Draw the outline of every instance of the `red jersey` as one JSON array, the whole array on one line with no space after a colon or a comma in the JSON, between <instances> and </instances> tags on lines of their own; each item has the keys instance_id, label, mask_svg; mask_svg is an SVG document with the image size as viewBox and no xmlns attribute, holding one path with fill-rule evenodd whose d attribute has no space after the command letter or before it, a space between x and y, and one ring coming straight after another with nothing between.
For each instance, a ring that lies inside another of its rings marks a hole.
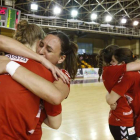
<instances>
[{"instance_id":1,"label":"red jersey","mask_svg":"<svg viewBox=\"0 0 140 140\"><path fill-rule=\"evenodd\" d=\"M40 119L38 123L34 133L31 135L30 136L30 140L40 140L42 135L42 130L41 126L44 121L47 117L47 115L52 116L56 116L60 114L62 110L61 104L59 105L53 105L45 101L43 101L43 105L44 107L41 113ZM68 78L70 79L70 78L69 74L66 70L62 69L62 72L67 75ZM70 88L70 84L68 84L69 90Z\"/></svg>"},{"instance_id":2,"label":"red jersey","mask_svg":"<svg viewBox=\"0 0 140 140\"><path fill-rule=\"evenodd\" d=\"M34 132L34 130L36 126L40 116L39 113L40 98L35 95L18 83L12 79L10 75L6 74L7 75L0 75L0 100L1 98L0 105L0 140L28 140L30 139L29 135ZM9 58L16 61L21 65L25 67L31 71L48 80L52 82L54 82L54 77L53 79L52 73L39 63L24 57L8 54Z\"/></svg>"},{"instance_id":3,"label":"red jersey","mask_svg":"<svg viewBox=\"0 0 140 140\"><path fill-rule=\"evenodd\" d=\"M120 80L119 80L118 84L116 84L112 90L121 96L124 97L126 93L126 96L133 110L135 115L136 115L135 122L135 128L137 136L140 136L140 104L139 106L140 98L140 85L139 87L140 81L140 73L138 72L126 72Z\"/></svg>"},{"instance_id":4,"label":"red jersey","mask_svg":"<svg viewBox=\"0 0 140 140\"><path fill-rule=\"evenodd\" d=\"M131 108L128 103L127 99L124 96L120 98L117 102L117 108L114 110L110 110L109 120L109 124L115 126L133 126L133 115L132 111L133 112ZM104 67L103 72L103 77L102 75L104 85L108 91L110 93L112 89L118 81L120 77L126 70L126 65L117 65L113 66L108 66Z\"/></svg>"}]
</instances>

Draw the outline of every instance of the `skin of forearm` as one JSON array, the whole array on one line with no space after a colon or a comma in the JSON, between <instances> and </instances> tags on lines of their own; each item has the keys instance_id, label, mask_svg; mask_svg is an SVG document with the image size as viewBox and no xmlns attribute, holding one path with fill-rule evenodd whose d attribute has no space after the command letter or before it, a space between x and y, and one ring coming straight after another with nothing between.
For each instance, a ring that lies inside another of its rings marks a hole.
<instances>
[{"instance_id":1,"label":"skin of forearm","mask_svg":"<svg viewBox=\"0 0 140 140\"><path fill-rule=\"evenodd\" d=\"M135 62L128 63L126 66L126 71L136 71L140 70L140 60L136 60Z\"/></svg>"},{"instance_id":2,"label":"skin of forearm","mask_svg":"<svg viewBox=\"0 0 140 140\"><path fill-rule=\"evenodd\" d=\"M108 94L110 93L106 94L106 102L110 105L115 104L117 101L121 96L115 92L113 91L111 91L110 94Z\"/></svg>"},{"instance_id":3,"label":"skin of forearm","mask_svg":"<svg viewBox=\"0 0 140 140\"><path fill-rule=\"evenodd\" d=\"M52 117L47 117L44 121L45 124L50 127L54 129L58 129L61 125L62 119L62 115L60 114L57 116L53 116L55 117L50 116Z\"/></svg>"},{"instance_id":4,"label":"skin of forearm","mask_svg":"<svg viewBox=\"0 0 140 140\"><path fill-rule=\"evenodd\" d=\"M60 91L61 91L61 94L64 100L66 97L67 97L70 91L70 90L67 84L63 84L65 83L59 78L59 80L58 81L54 81L53 85Z\"/></svg>"},{"instance_id":5,"label":"skin of forearm","mask_svg":"<svg viewBox=\"0 0 140 140\"><path fill-rule=\"evenodd\" d=\"M111 105L110 102L110 97L108 92L106 95L106 102L110 105Z\"/></svg>"},{"instance_id":6,"label":"skin of forearm","mask_svg":"<svg viewBox=\"0 0 140 140\"><path fill-rule=\"evenodd\" d=\"M42 57L34 52L30 49L26 47L26 46L19 42L9 37L8 37L1 35L0 36L0 51L6 52L9 53L16 55L18 55L30 58L39 62L41 62Z\"/></svg>"},{"instance_id":7,"label":"skin of forearm","mask_svg":"<svg viewBox=\"0 0 140 140\"><path fill-rule=\"evenodd\" d=\"M25 68L21 66L16 70L16 71L12 77L12 78L25 87L37 96L46 101L52 104L57 105L61 103L63 99L61 95L61 92L53 85L54 84L37 75L31 72Z\"/></svg>"}]
</instances>

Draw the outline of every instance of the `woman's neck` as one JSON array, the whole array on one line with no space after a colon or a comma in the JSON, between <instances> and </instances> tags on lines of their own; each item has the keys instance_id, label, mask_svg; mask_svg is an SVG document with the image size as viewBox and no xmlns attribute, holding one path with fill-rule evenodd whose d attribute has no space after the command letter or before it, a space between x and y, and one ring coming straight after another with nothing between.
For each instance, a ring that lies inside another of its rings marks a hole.
<instances>
[{"instance_id":1,"label":"woman's neck","mask_svg":"<svg viewBox=\"0 0 140 140\"><path fill-rule=\"evenodd\" d=\"M36 40L32 46L28 44L25 44L25 46L29 48L35 52L36 52L37 41L39 40Z\"/></svg>"},{"instance_id":2,"label":"woman's neck","mask_svg":"<svg viewBox=\"0 0 140 140\"><path fill-rule=\"evenodd\" d=\"M38 40L38 38L31 47L31 49L35 52L36 52L36 48Z\"/></svg>"},{"instance_id":3,"label":"woman's neck","mask_svg":"<svg viewBox=\"0 0 140 140\"><path fill-rule=\"evenodd\" d=\"M29 44L25 44L26 47L30 49L32 49L30 45Z\"/></svg>"}]
</instances>

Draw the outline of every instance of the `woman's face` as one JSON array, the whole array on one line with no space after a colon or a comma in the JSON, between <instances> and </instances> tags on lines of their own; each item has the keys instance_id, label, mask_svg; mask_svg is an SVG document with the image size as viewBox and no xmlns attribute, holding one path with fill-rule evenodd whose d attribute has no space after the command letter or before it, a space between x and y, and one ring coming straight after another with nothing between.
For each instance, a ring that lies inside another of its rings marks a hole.
<instances>
[{"instance_id":1,"label":"woman's face","mask_svg":"<svg viewBox=\"0 0 140 140\"><path fill-rule=\"evenodd\" d=\"M118 62L115 58L113 54L112 59L110 63L112 65L117 65L118 63Z\"/></svg>"},{"instance_id":2,"label":"woman's face","mask_svg":"<svg viewBox=\"0 0 140 140\"><path fill-rule=\"evenodd\" d=\"M55 65L59 63L60 63L61 57L60 55L61 51L61 44L59 38L57 36L53 35L49 34L51 35L47 35L44 39L43 41L42 39L37 47L37 48L36 52L41 55L43 56L48 60Z\"/></svg>"}]
</instances>

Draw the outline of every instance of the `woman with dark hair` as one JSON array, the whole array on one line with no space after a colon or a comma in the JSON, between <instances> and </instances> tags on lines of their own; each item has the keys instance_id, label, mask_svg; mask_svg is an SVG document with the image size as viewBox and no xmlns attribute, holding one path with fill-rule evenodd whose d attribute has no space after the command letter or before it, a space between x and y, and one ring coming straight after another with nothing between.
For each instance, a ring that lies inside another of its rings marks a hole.
<instances>
[{"instance_id":1,"label":"woman with dark hair","mask_svg":"<svg viewBox=\"0 0 140 140\"><path fill-rule=\"evenodd\" d=\"M63 73L65 73L66 77L74 79L77 72L77 45L70 41L66 34L62 32L53 32L48 34L45 38L45 39L39 41L32 39L37 42L32 44L35 51L41 55L38 55L26 47L22 44L10 38L6 37L0 35L0 50L6 52L18 55L20 55L33 59L40 62L46 66L48 68L50 68L50 65L54 64L55 65L59 65L60 68L63 68L67 70L62 70ZM8 73L9 71L14 71L11 76L15 80L28 89L33 93L45 101L40 100L43 102L43 109L41 115L40 122L39 120L37 127L36 125L36 130L32 130L31 133L35 131L34 135L31 135L30 139L36 140L35 139L39 140L41 137L42 132L41 129L41 125L43 121L49 126L56 129L60 126L61 122L61 102L68 96L69 92L69 84L64 83L60 78L53 82L55 88L60 91L56 93L53 90L52 86L50 86L50 83L32 72L28 70L22 66L18 65L18 67L15 67L16 63L15 63L9 67L8 66L10 62L5 57L1 57L1 67L2 69L2 64L4 69L2 70L1 68L1 73L5 73L6 72L4 66L8 67ZM28 37L24 35L28 32L25 32L26 27L21 31L25 33L15 35L15 38L27 46L31 46L31 42L30 41L29 43L27 38L31 35L29 34L28 33ZM57 115L59 117L54 117ZM19 36L21 36L20 38L19 40ZM36 39L40 39L42 38L38 38ZM22 42L23 38L24 42ZM68 65L71 64L71 66ZM32 29L31 32L33 31ZM30 34L33 35L35 34Z\"/></svg>"},{"instance_id":2,"label":"woman with dark hair","mask_svg":"<svg viewBox=\"0 0 140 140\"><path fill-rule=\"evenodd\" d=\"M102 77L104 85L109 93L110 93L113 87L117 84L118 80L125 71L131 71L140 69L140 64L138 65L137 66L137 62L132 62L136 60L134 58L130 61L131 63L123 65L117 65L113 66L112 64L110 67L110 63L112 59L112 56L115 50L117 50L119 47L115 45L111 45L100 51L100 53L98 57L99 61L99 76L103 75L102 76ZM135 132L133 135L129 135L127 132L128 129L133 129L133 114L132 110L127 101L125 97L122 97L117 101L117 107L115 111L113 110L110 111L109 120L110 130L115 140L121 139L124 140L130 139L128 140L134 139L132 140L136 139ZM111 103L111 107L112 109L115 105L116 107L116 103L115 101L112 105ZM99 79L100 81L100 76Z\"/></svg>"},{"instance_id":3,"label":"woman with dark hair","mask_svg":"<svg viewBox=\"0 0 140 140\"><path fill-rule=\"evenodd\" d=\"M68 37L65 33L59 31L56 31L48 33L46 37L42 41L41 39L40 44L41 45L37 46L37 50L36 50L38 54L46 56L45 57L45 58L54 64L58 64L56 65L60 68L62 68L68 71L71 77L71 79L74 79L77 72L77 53L78 47L74 42L70 41ZM54 52L52 55L47 54L47 50L45 49L50 49L49 51L53 49L53 48L46 43L50 43L49 42L52 37L55 37L59 39L61 46L60 51L58 56L60 57L61 61L57 63L56 60L53 60L54 56ZM62 64L60 63L63 59L64 60Z\"/></svg>"},{"instance_id":4,"label":"woman with dark hair","mask_svg":"<svg viewBox=\"0 0 140 140\"><path fill-rule=\"evenodd\" d=\"M106 99L108 104L113 104L117 101L121 99L121 98L125 96L127 98L128 102L133 110L135 117L134 122L136 134L139 138L140 136L140 108L139 104L140 98L140 89L139 85L140 81L140 76L139 71L135 71L137 72L125 72L120 78L117 83L112 89L110 93L111 94L107 94ZM130 62L137 61L138 61L136 56L134 56L131 50L126 48L122 48L115 50L113 54L111 64L115 65L119 64L126 64ZM133 131L131 129L131 132L129 129L128 133L131 134L135 131Z\"/></svg>"}]
</instances>

